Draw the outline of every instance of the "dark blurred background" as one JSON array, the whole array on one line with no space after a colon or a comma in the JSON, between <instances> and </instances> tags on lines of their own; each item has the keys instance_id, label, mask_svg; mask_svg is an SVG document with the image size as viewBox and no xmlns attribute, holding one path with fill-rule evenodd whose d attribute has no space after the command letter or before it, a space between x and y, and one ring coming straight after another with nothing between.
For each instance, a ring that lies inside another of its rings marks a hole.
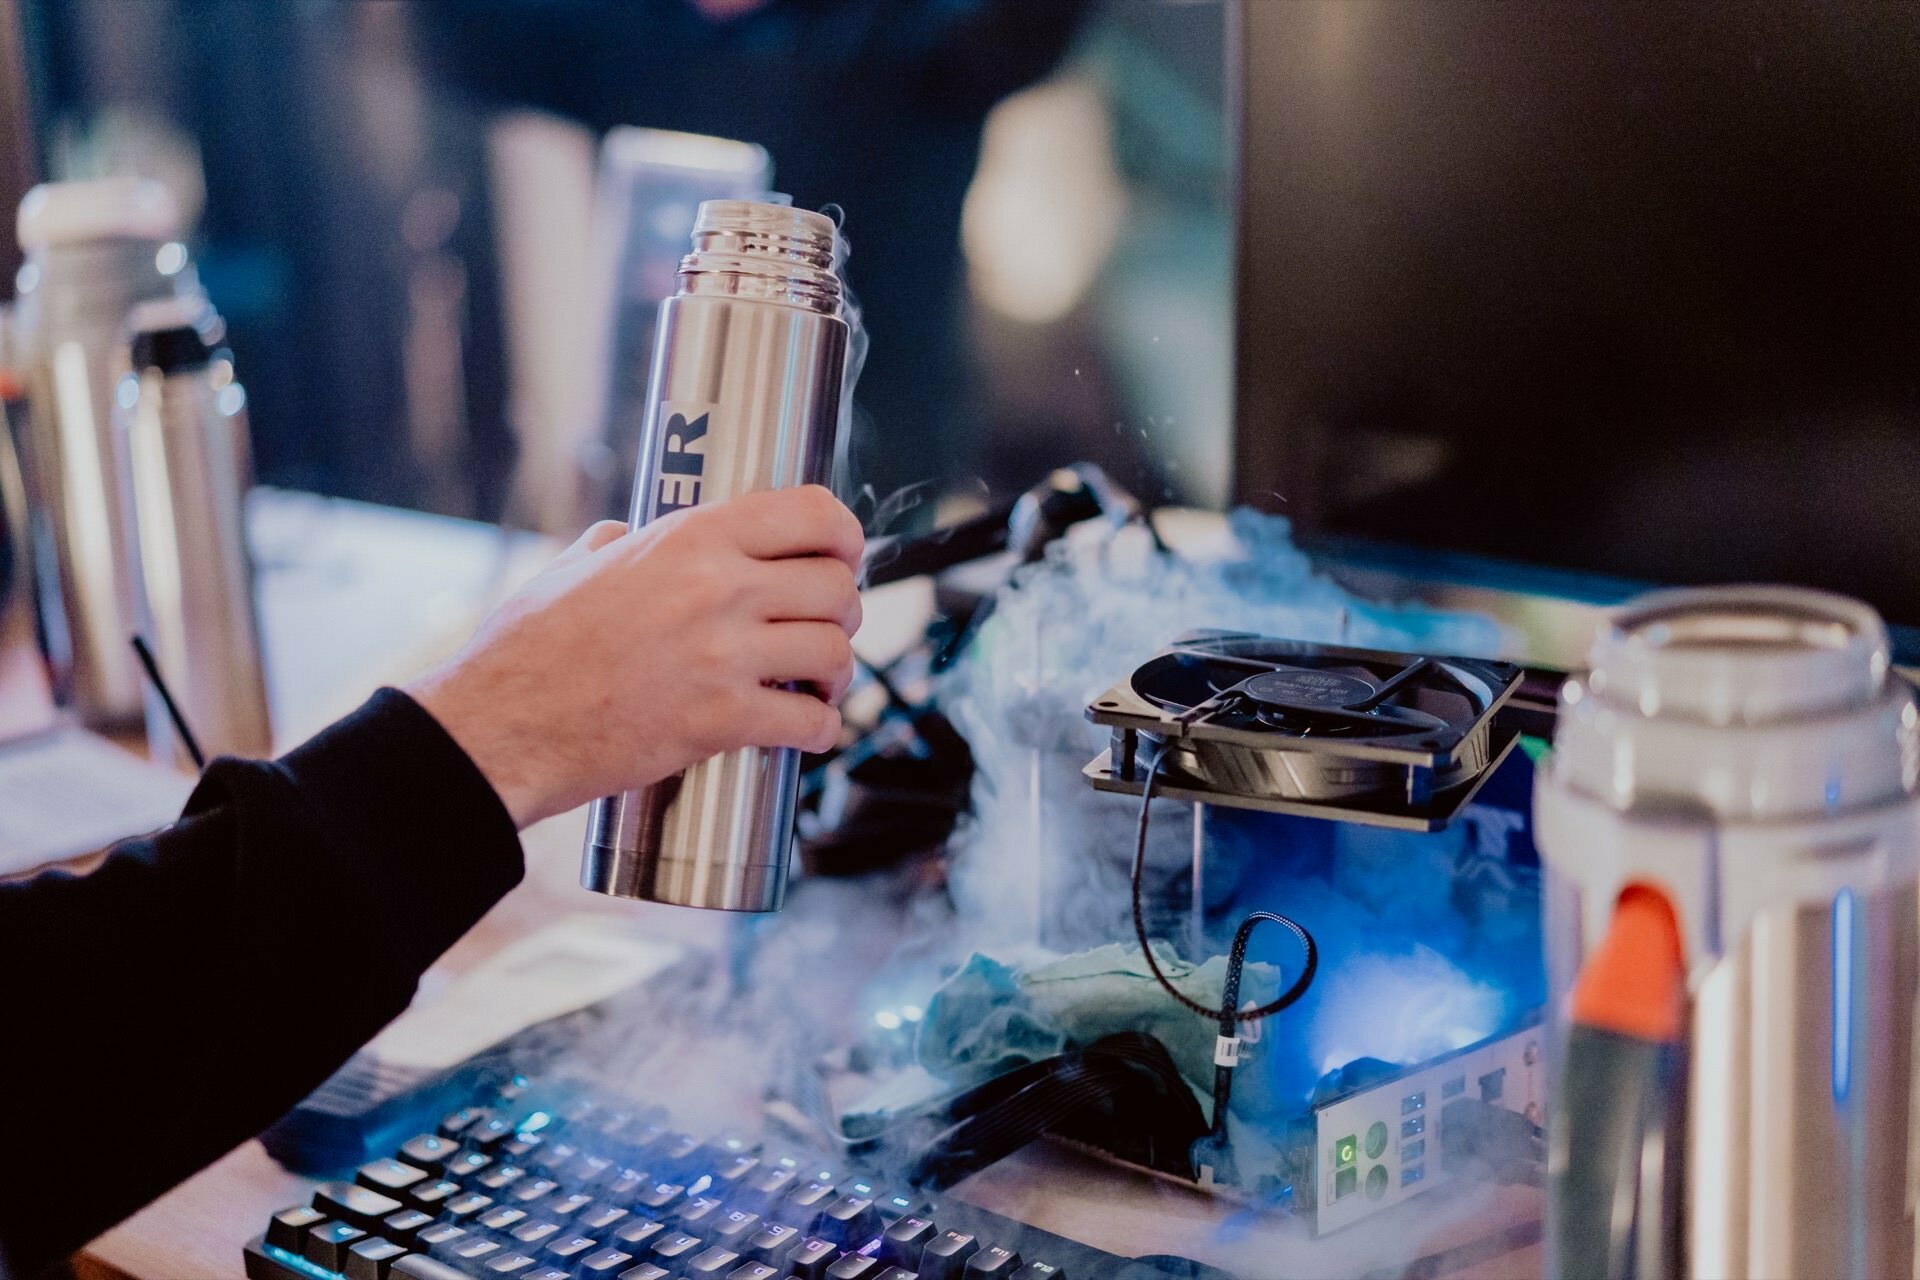
<instances>
[{"instance_id":1,"label":"dark blurred background","mask_svg":"<svg viewBox=\"0 0 1920 1280\"><path fill-rule=\"evenodd\" d=\"M1290 516L1301 533L1360 557L1385 544L1498 576L1521 564L1564 572L1513 580L1577 594L1591 575L1642 583L1782 578L1861 594L1900 622L1920 623L1920 510L1908 497L1920 440L1920 4L1486 4L1465 0L447 0L20 0L44 171L58 178L131 170L167 179L197 218L191 241L249 384L260 474L268 482L564 531L625 503L617 483L580 486L604 431L593 390L595 151L608 128L633 124L741 139L767 148L776 186L805 205L841 204L874 345L858 394L855 505L928 521L940 495L1008 495L1074 458L1100 462L1147 499L1219 506L1237 498Z\"/></svg>"},{"instance_id":2,"label":"dark blurred background","mask_svg":"<svg viewBox=\"0 0 1920 1280\"><path fill-rule=\"evenodd\" d=\"M599 432L591 386L595 146L609 127L634 124L751 141L769 151L775 187L805 206L845 208L851 278L872 334L851 476L870 508L894 494L908 522L927 519L938 494L1020 490L1061 462L1089 456L1153 496L1218 504L1225 494L1230 313L1224 4L1142 0L318 0L22 0L46 173L65 178L131 170L167 180L195 218L190 242L248 384L259 476L268 483L561 530L586 518L567 473ZM599 496L604 509L624 514L625 493Z\"/></svg>"}]
</instances>

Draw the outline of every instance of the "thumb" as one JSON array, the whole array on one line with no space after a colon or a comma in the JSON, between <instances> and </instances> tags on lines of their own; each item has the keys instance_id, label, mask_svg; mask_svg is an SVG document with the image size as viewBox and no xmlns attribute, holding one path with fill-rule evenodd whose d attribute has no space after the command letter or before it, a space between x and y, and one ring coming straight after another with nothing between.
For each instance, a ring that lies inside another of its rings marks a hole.
<instances>
[{"instance_id":1,"label":"thumb","mask_svg":"<svg viewBox=\"0 0 1920 1280\"><path fill-rule=\"evenodd\" d=\"M578 561L608 545L628 532L628 527L625 523L614 520L602 520L593 524L573 543L553 558L548 567L558 568Z\"/></svg>"}]
</instances>

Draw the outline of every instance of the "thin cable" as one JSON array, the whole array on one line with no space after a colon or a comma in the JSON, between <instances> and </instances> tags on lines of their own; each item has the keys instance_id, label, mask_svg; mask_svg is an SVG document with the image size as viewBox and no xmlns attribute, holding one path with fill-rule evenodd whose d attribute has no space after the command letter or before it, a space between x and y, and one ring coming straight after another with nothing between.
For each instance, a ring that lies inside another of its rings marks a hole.
<instances>
[{"instance_id":1,"label":"thin cable","mask_svg":"<svg viewBox=\"0 0 1920 1280\"><path fill-rule=\"evenodd\" d=\"M1318 963L1317 948L1310 934L1298 923L1271 913L1257 913L1244 922L1237 934L1229 976L1232 989L1223 1009L1209 1008L1178 990L1162 971L1149 944L1143 909L1143 876L1151 803L1167 752L1162 747L1149 766L1142 794L1131 880L1133 919L1138 942L1149 968L1156 980L1176 1002L1201 1016L1221 1023L1223 1035L1231 1036L1236 1024L1266 1018L1286 1009L1302 997L1314 979ZM1264 918L1286 926L1299 938L1305 956L1302 971L1296 981L1273 1002L1242 1012L1231 1007L1237 998L1238 974L1252 926Z\"/></svg>"},{"instance_id":2,"label":"thin cable","mask_svg":"<svg viewBox=\"0 0 1920 1280\"><path fill-rule=\"evenodd\" d=\"M131 643L153 687L160 697L176 731L196 768L204 770L207 762L199 744L189 728L164 679L150 650L143 638L137 634L131 637Z\"/></svg>"}]
</instances>

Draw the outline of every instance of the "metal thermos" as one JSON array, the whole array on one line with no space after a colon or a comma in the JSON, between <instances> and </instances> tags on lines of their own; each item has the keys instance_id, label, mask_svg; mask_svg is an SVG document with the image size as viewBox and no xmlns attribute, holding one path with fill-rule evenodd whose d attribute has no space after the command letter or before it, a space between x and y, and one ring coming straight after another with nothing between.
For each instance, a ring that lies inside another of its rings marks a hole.
<instances>
[{"instance_id":1,"label":"metal thermos","mask_svg":"<svg viewBox=\"0 0 1920 1280\"><path fill-rule=\"evenodd\" d=\"M130 317L130 369L120 384L116 402L127 505L128 547L139 624L188 727L206 755L268 756L272 743L243 507L249 471L243 388L234 379L230 357L207 343L210 317L203 308L172 301L144 304ZM156 690L148 690L145 712L153 757L183 763L188 755Z\"/></svg>"},{"instance_id":2,"label":"metal thermos","mask_svg":"<svg viewBox=\"0 0 1920 1280\"><path fill-rule=\"evenodd\" d=\"M1556 1277L1886 1277L1914 1275L1913 1146L1915 996L1920 995L1916 879L1920 856L1920 735L1911 688L1890 666L1887 633L1872 609L1846 598L1790 588L1737 587L1657 593L1627 606L1594 643L1590 673L1564 684L1553 754L1537 785L1537 836L1548 870L1548 971L1562 1022L1549 1133L1548 1275Z\"/></svg>"},{"instance_id":3,"label":"metal thermos","mask_svg":"<svg viewBox=\"0 0 1920 1280\"><path fill-rule=\"evenodd\" d=\"M143 300L193 296L199 291L178 234L178 214L167 190L152 181L120 178L35 186L20 203L17 227L26 262L18 276L17 324L30 408L23 443L38 562L47 567L42 622L63 697L91 724L131 724L142 711L142 680L129 641L135 614L133 584L122 553L127 540L111 409L117 383L128 367L125 325L130 310Z\"/></svg>"},{"instance_id":4,"label":"metal thermos","mask_svg":"<svg viewBox=\"0 0 1920 1280\"><path fill-rule=\"evenodd\" d=\"M829 481L832 469L849 337L838 270L837 225L821 214L770 203L724 200L700 205L690 254L681 261L676 295L663 302L654 345L649 403L629 523L636 529L670 512L758 490ZM748 748L710 759L658 784L595 802L589 816L581 884L610 895L681 905L744 911L776 911L783 901L796 803L799 752Z\"/></svg>"}]
</instances>

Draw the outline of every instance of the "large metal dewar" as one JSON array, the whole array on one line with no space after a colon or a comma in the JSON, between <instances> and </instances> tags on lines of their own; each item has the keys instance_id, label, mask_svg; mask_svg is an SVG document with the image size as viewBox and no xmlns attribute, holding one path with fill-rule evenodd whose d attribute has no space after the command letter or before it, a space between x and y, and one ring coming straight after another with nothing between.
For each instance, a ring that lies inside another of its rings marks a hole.
<instances>
[{"instance_id":1,"label":"large metal dewar","mask_svg":"<svg viewBox=\"0 0 1920 1280\"><path fill-rule=\"evenodd\" d=\"M681 263L677 295L662 305L651 374L648 416L634 493L630 524L637 529L662 515L753 491L829 481L831 477L849 337L837 264L837 225L827 216L778 204L726 200L701 205L690 254ZM784 897L800 763L797 751L748 748L713 758L659 784L594 802L581 869L584 887L616 896L716 910L777 911Z\"/></svg>"}]
</instances>

